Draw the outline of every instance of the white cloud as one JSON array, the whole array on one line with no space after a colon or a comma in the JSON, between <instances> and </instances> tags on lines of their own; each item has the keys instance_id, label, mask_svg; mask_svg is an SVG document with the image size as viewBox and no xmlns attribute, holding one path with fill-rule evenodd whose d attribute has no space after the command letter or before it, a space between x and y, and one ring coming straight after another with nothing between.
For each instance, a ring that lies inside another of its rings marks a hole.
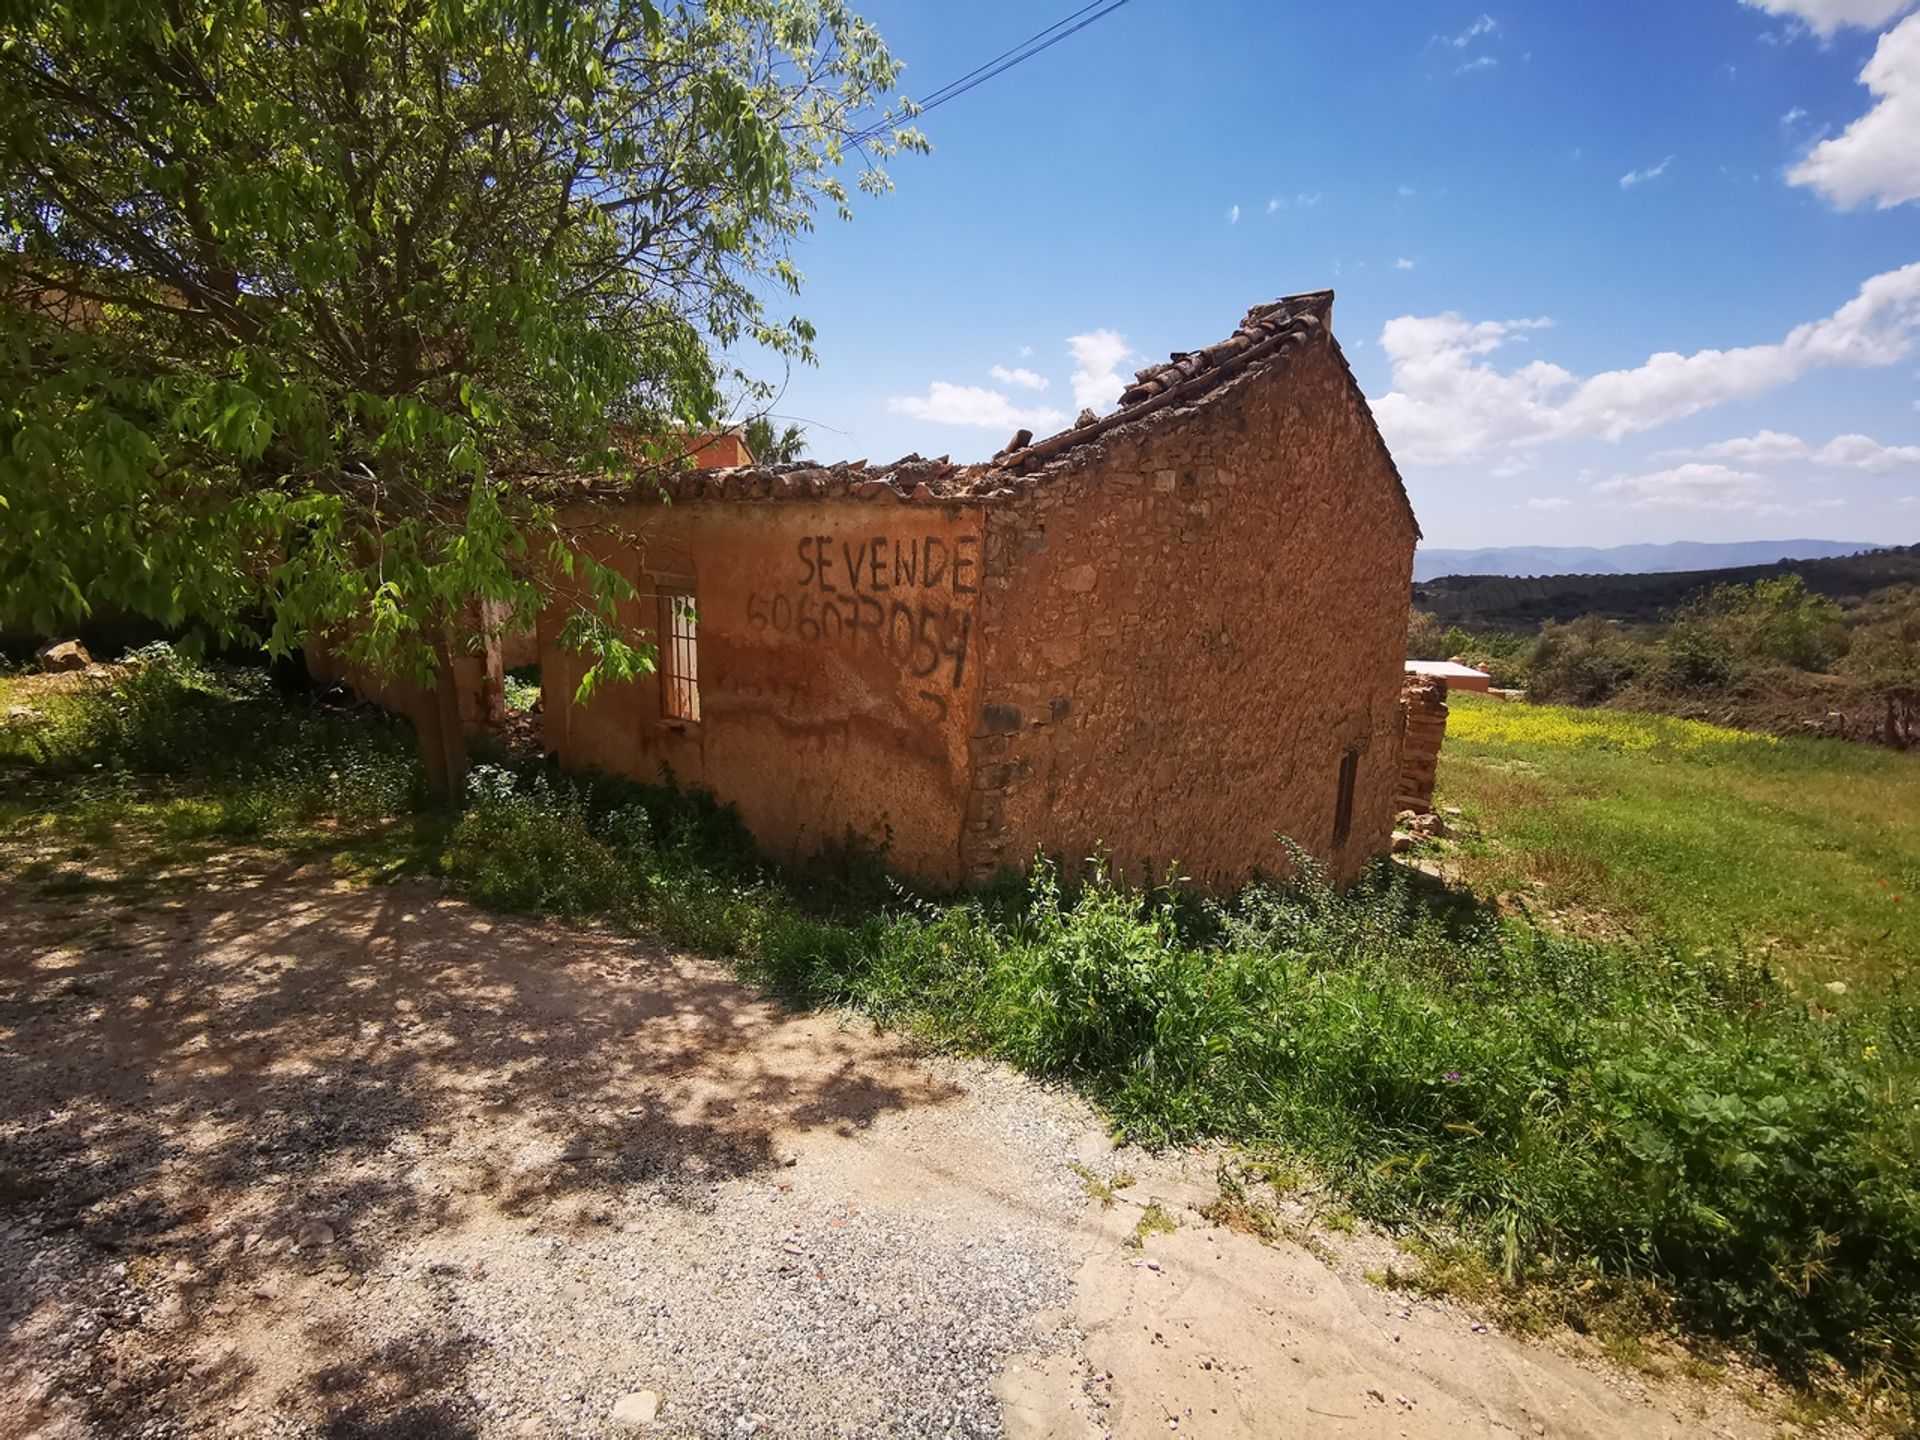
<instances>
[{"instance_id":1,"label":"white cloud","mask_svg":"<svg viewBox=\"0 0 1920 1440\"><path fill-rule=\"evenodd\" d=\"M1525 501L1525 507L1532 510L1545 511L1561 511L1571 508L1572 500L1561 497L1533 497Z\"/></svg>"},{"instance_id":2,"label":"white cloud","mask_svg":"<svg viewBox=\"0 0 1920 1440\"><path fill-rule=\"evenodd\" d=\"M1796 106L1783 114L1780 122L1782 126L1790 128L1794 126L1800 121L1807 118L1808 113L1804 108Z\"/></svg>"},{"instance_id":3,"label":"white cloud","mask_svg":"<svg viewBox=\"0 0 1920 1440\"><path fill-rule=\"evenodd\" d=\"M1920 15L1915 15L1882 36L1859 78L1877 99L1875 105L1841 134L1818 144L1787 173L1790 183L1813 188L1834 206L1848 210L1871 199L1882 210L1920 198Z\"/></svg>"},{"instance_id":4,"label":"white cloud","mask_svg":"<svg viewBox=\"0 0 1920 1440\"><path fill-rule=\"evenodd\" d=\"M1728 460L1736 464L1763 465L1802 462L1818 468L1856 470L1876 475L1920 465L1920 445L1889 446L1862 434L1842 435L1817 448L1795 435L1765 429L1754 436L1727 440L1681 452L1669 452L1661 458L1690 458L1708 460Z\"/></svg>"},{"instance_id":5,"label":"white cloud","mask_svg":"<svg viewBox=\"0 0 1920 1440\"><path fill-rule=\"evenodd\" d=\"M1920 445L1887 446L1864 435L1850 434L1838 437L1812 452L1810 459L1816 466L1860 470L1870 474L1884 474L1920 464Z\"/></svg>"},{"instance_id":6,"label":"white cloud","mask_svg":"<svg viewBox=\"0 0 1920 1440\"><path fill-rule=\"evenodd\" d=\"M1896 505L1902 508L1909 508L1920 507L1920 495L1909 495L1900 497L1895 501Z\"/></svg>"},{"instance_id":7,"label":"white cloud","mask_svg":"<svg viewBox=\"0 0 1920 1440\"><path fill-rule=\"evenodd\" d=\"M1022 345L1018 347L1018 354L1021 359L1030 358L1034 353L1032 345Z\"/></svg>"},{"instance_id":8,"label":"white cloud","mask_svg":"<svg viewBox=\"0 0 1920 1440\"><path fill-rule=\"evenodd\" d=\"M1398 187L1398 195L1402 198L1413 198L1417 193L1416 188L1410 185L1403 184Z\"/></svg>"},{"instance_id":9,"label":"white cloud","mask_svg":"<svg viewBox=\"0 0 1920 1440\"><path fill-rule=\"evenodd\" d=\"M1912 7L1916 0L1742 0L1749 6L1773 15L1801 20L1824 37L1845 25L1877 30Z\"/></svg>"},{"instance_id":10,"label":"white cloud","mask_svg":"<svg viewBox=\"0 0 1920 1440\"><path fill-rule=\"evenodd\" d=\"M1629 171L1620 178L1619 185L1624 189L1630 189L1660 177L1666 172L1675 157L1669 154L1656 165L1644 169Z\"/></svg>"},{"instance_id":11,"label":"white cloud","mask_svg":"<svg viewBox=\"0 0 1920 1440\"><path fill-rule=\"evenodd\" d=\"M1819 368L1871 368L1893 364L1911 355L1920 332L1920 262L1870 278L1855 297L1827 317L1799 326L1778 342L1727 350L1655 354L1636 367L1583 378L1557 365L1537 359L1512 371L1500 371L1487 357L1549 324L1545 319L1471 323L1456 313L1391 320L1380 339L1392 367L1392 389L1372 406L1396 453L1409 463L1458 463L1500 450L1580 437L1619 438L1665 425L1719 404L1773 391Z\"/></svg>"},{"instance_id":12,"label":"white cloud","mask_svg":"<svg viewBox=\"0 0 1920 1440\"><path fill-rule=\"evenodd\" d=\"M1482 42L1489 42L1501 35L1501 26L1489 15L1483 14L1461 31L1452 35L1434 35L1429 42L1429 49L1439 49L1443 55L1450 51L1458 54L1469 50ZM1493 55L1481 53L1465 59L1456 68L1455 74L1465 74L1496 66L1499 62Z\"/></svg>"},{"instance_id":13,"label":"white cloud","mask_svg":"<svg viewBox=\"0 0 1920 1440\"><path fill-rule=\"evenodd\" d=\"M1812 448L1798 436L1770 430L1763 430L1753 436L1728 440L1686 450L1665 452L1659 458L1690 458L1710 460L1727 460L1737 464L1756 465L1784 463L1806 459Z\"/></svg>"},{"instance_id":14,"label":"white cloud","mask_svg":"<svg viewBox=\"0 0 1920 1440\"><path fill-rule=\"evenodd\" d=\"M1768 511L1780 508L1773 497L1773 486L1759 474L1716 464L1688 463L1666 470L1639 475L1619 476L1594 485L1594 494L1633 508L1666 508L1725 511Z\"/></svg>"},{"instance_id":15,"label":"white cloud","mask_svg":"<svg viewBox=\"0 0 1920 1440\"><path fill-rule=\"evenodd\" d=\"M1395 261L1395 269L1401 271L1410 271L1416 268L1417 262L1404 256Z\"/></svg>"},{"instance_id":16,"label":"white cloud","mask_svg":"<svg viewBox=\"0 0 1920 1440\"><path fill-rule=\"evenodd\" d=\"M1297 195L1294 201L1295 205L1301 208L1313 208L1322 202L1323 194L1319 191L1303 192Z\"/></svg>"},{"instance_id":17,"label":"white cloud","mask_svg":"<svg viewBox=\"0 0 1920 1440\"><path fill-rule=\"evenodd\" d=\"M1434 36L1432 43L1458 49L1465 49L1478 39L1500 34L1500 26L1489 14L1482 14L1463 31L1453 36Z\"/></svg>"},{"instance_id":18,"label":"white cloud","mask_svg":"<svg viewBox=\"0 0 1920 1440\"><path fill-rule=\"evenodd\" d=\"M1229 224L1237 224L1241 216L1241 210L1239 204L1235 204L1230 207L1228 214Z\"/></svg>"},{"instance_id":19,"label":"white cloud","mask_svg":"<svg viewBox=\"0 0 1920 1440\"><path fill-rule=\"evenodd\" d=\"M1022 428L1040 429L1062 423L1067 418L1062 412L1049 408L1021 409L1002 393L984 388L959 386L945 381L933 381L926 396L895 397L888 400L888 409L928 423L973 426L1010 431Z\"/></svg>"},{"instance_id":20,"label":"white cloud","mask_svg":"<svg viewBox=\"0 0 1920 1440\"><path fill-rule=\"evenodd\" d=\"M1125 388L1125 379L1120 373L1120 366L1132 355L1123 337L1111 330L1101 329L1069 338L1069 347L1078 367L1070 377L1076 405L1101 411L1111 407Z\"/></svg>"},{"instance_id":21,"label":"white cloud","mask_svg":"<svg viewBox=\"0 0 1920 1440\"><path fill-rule=\"evenodd\" d=\"M990 371L990 376L998 382L1036 391L1043 391L1049 388L1050 382L1047 378L1023 367L1010 369L1000 365L994 365Z\"/></svg>"}]
</instances>

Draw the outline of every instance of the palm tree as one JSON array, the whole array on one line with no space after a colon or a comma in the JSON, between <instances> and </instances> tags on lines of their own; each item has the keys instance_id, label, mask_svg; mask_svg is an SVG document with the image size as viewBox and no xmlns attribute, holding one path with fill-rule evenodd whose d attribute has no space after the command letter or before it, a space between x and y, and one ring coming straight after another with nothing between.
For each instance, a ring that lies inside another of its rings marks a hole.
<instances>
[{"instance_id":1,"label":"palm tree","mask_svg":"<svg viewBox=\"0 0 1920 1440\"><path fill-rule=\"evenodd\" d=\"M790 424L777 431L771 418L765 415L756 415L743 426L743 437L755 463L765 465L789 463L798 460L806 449L805 433L798 424Z\"/></svg>"}]
</instances>

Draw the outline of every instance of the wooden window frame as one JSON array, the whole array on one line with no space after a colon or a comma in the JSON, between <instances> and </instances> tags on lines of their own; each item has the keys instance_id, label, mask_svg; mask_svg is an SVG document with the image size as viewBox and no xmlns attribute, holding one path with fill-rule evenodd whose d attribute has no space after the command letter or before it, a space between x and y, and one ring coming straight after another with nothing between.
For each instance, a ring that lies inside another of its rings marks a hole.
<instances>
[{"instance_id":1,"label":"wooden window frame","mask_svg":"<svg viewBox=\"0 0 1920 1440\"><path fill-rule=\"evenodd\" d=\"M1334 819L1333 844L1336 848L1346 844L1351 835L1360 750L1348 749L1343 754L1340 762Z\"/></svg>"},{"instance_id":2,"label":"wooden window frame","mask_svg":"<svg viewBox=\"0 0 1920 1440\"><path fill-rule=\"evenodd\" d=\"M677 588L660 590L657 595L660 642L658 672L663 720L678 725L698 724L701 717L699 679L698 622L696 597L690 584Z\"/></svg>"}]
</instances>

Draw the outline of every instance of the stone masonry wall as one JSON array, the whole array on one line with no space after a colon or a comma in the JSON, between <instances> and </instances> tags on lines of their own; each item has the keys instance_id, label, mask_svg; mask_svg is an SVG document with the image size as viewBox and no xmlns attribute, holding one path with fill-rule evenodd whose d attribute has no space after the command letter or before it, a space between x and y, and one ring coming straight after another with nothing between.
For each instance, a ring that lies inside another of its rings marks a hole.
<instances>
[{"instance_id":1,"label":"stone masonry wall","mask_svg":"<svg viewBox=\"0 0 1920 1440\"><path fill-rule=\"evenodd\" d=\"M1438 757L1444 740L1449 712L1447 703L1448 687L1444 680L1436 677L1408 675L1402 694L1405 719L1400 787L1395 802L1396 811L1410 811L1424 815L1432 811Z\"/></svg>"},{"instance_id":2,"label":"stone masonry wall","mask_svg":"<svg viewBox=\"0 0 1920 1440\"><path fill-rule=\"evenodd\" d=\"M971 744L975 767L964 848L966 876L977 883L1042 851L1076 865L1103 846L1119 870L1141 879L1174 865L1195 883L1218 889L1289 868L1279 835L1299 841L1345 879L1388 845L1400 770L1400 696L1415 524L1342 361L1328 340L1231 380L1190 412L1169 411L1072 451L1040 484L986 513L983 635L986 678ZM1357 757L1349 834L1334 841L1342 756Z\"/></svg>"}]
</instances>

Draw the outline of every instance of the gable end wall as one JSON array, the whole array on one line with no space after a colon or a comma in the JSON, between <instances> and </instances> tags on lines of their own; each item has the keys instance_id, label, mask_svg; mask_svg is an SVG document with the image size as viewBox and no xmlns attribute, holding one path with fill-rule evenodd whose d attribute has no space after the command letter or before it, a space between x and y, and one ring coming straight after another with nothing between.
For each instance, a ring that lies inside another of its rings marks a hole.
<instances>
[{"instance_id":1,"label":"gable end wall","mask_svg":"<svg viewBox=\"0 0 1920 1440\"><path fill-rule=\"evenodd\" d=\"M1160 878L1169 866L1207 888L1228 889L1257 872L1285 872L1284 833L1350 879L1390 838L1400 745L1400 696L1415 527L1384 450L1340 360L1321 344L1237 379L1196 406L1115 433L1009 504L988 510L982 624L985 670L962 861L975 883L1043 852L1075 865L1101 847L1133 879ZM1349 837L1333 843L1341 755L1360 754Z\"/></svg>"}]
</instances>

